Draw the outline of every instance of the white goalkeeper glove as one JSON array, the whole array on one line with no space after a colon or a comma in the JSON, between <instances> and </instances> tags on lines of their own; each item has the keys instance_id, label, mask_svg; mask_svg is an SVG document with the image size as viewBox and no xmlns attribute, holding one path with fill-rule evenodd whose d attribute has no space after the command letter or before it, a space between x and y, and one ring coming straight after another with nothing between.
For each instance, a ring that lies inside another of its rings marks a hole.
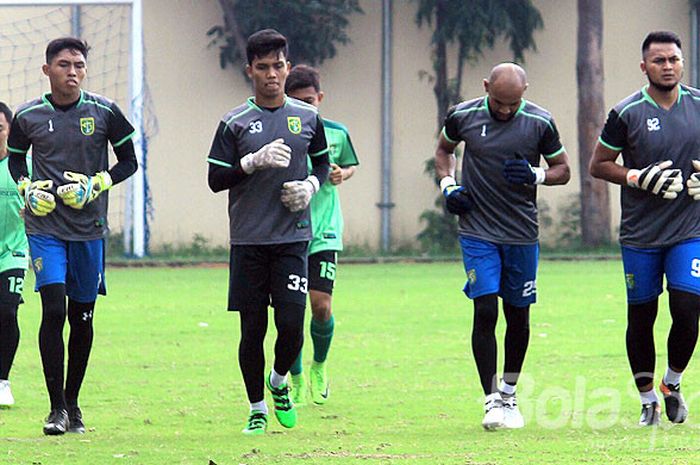
<instances>
[{"instance_id":1,"label":"white goalkeeper glove","mask_svg":"<svg viewBox=\"0 0 700 465\"><path fill-rule=\"evenodd\" d=\"M47 191L53 187L53 180L42 180L32 181L26 178L21 178L18 184L18 190L20 194L24 196L26 209L27 207L34 216L45 216L52 212L56 207L55 196Z\"/></svg>"},{"instance_id":2,"label":"white goalkeeper glove","mask_svg":"<svg viewBox=\"0 0 700 465\"><path fill-rule=\"evenodd\" d=\"M248 154L241 158L240 164L242 169L246 174L250 174L259 169L276 168L284 168L288 167L291 159L291 148L285 144L283 138L279 138L265 145L256 152Z\"/></svg>"},{"instance_id":3,"label":"white goalkeeper glove","mask_svg":"<svg viewBox=\"0 0 700 465\"><path fill-rule=\"evenodd\" d=\"M686 184L688 188L688 193L695 201L700 200L700 160L693 160L692 163L694 171L687 180Z\"/></svg>"},{"instance_id":4,"label":"white goalkeeper glove","mask_svg":"<svg viewBox=\"0 0 700 465\"><path fill-rule=\"evenodd\" d=\"M683 191L683 181L682 174L680 169L668 169L674 163L670 160L654 163L640 170L634 169L629 170L626 177L628 186L648 191L656 195L660 195L665 199L675 199L679 192Z\"/></svg>"},{"instance_id":5,"label":"white goalkeeper glove","mask_svg":"<svg viewBox=\"0 0 700 465\"><path fill-rule=\"evenodd\" d=\"M64 171L64 178L73 182L58 187L57 193L65 205L75 209L81 209L88 203L92 202L103 192L109 189L113 183L111 177L107 171L100 172L91 177L84 174L68 171Z\"/></svg>"},{"instance_id":6,"label":"white goalkeeper glove","mask_svg":"<svg viewBox=\"0 0 700 465\"><path fill-rule=\"evenodd\" d=\"M310 202L312 195L319 190L319 182L316 176L312 175L303 180L290 181L283 183L281 194L281 200L284 206L288 208L291 212L295 212L303 210L307 208Z\"/></svg>"}]
</instances>

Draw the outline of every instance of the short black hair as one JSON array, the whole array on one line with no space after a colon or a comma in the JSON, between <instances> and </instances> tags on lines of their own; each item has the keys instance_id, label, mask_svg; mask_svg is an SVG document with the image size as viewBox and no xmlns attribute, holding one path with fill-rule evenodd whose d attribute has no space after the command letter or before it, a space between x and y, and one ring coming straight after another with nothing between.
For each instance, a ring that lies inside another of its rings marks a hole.
<instances>
[{"instance_id":1,"label":"short black hair","mask_svg":"<svg viewBox=\"0 0 700 465\"><path fill-rule=\"evenodd\" d=\"M50 41L46 49L46 63L50 64L53 59L62 51L68 49L72 51L77 51L81 53L86 60L90 49L86 41L75 37L62 37Z\"/></svg>"},{"instance_id":2,"label":"short black hair","mask_svg":"<svg viewBox=\"0 0 700 465\"><path fill-rule=\"evenodd\" d=\"M320 90L320 75L317 69L305 64L301 64L293 67L286 79L285 89L286 93L292 92L309 87L313 87L317 94Z\"/></svg>"},{"instance_id":3,"label":"short black hair","mask_svg":"<svg viewBox=\"0 0 700 465\"><path fill-rule=\"evenodd\" d=\"M282 53L287 60L288 56L288 45L286 37L274 29L264 29L254 33L248 37L246 49L247 61L250 66L254 59L266 56L272 53Z\"/></svg>"},{"instance_id":4,"label":"short black hair","mask_svg":"<svg viewBox=\"0 0 700 465\"><path fill-rule=\"evenodd\" d=\"M652 43L673 43L677 45L679 49L682 49L680 37L675 33L671 31L653 31L648 34L644 40L642 44L642 55L644 56L649 49Z\"/></svg>"},{"instance_id":5,"label":"short black hair","mask_svg":"<svg viewBox=\"0 0 700 465\"><path fill-rule=\"evenodd\" d=\"M0 101L0 113L4 114L5 117L8 124L11 123L13 115L12 111L6 103Z\"/></svg>"}]
</instances>

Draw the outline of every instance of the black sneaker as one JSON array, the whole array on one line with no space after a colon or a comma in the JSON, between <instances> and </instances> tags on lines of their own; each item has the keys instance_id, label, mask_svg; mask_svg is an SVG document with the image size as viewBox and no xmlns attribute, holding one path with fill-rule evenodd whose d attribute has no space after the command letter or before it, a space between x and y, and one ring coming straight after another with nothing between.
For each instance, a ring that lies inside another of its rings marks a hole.
<instances>
[{"instance_id":1,"label":"black sneaker","mask_svg":"<svg viewBox=\"0 0 700 465\"><path fill-rule=\"evenodd\" d=\"M72 433L85 434L85 427L82 418L82 413L79 407L70 407L68 410L69 425L68 432Z\"/></svg>"},{"instance_id":2,"label":"black sneaker","mask_svg":"<svg viewBox=\"0 0 700 465\"><path fill-rule=\"evenodd\" d=\"M660 419L661 409L658 402L650 402L652 403L643 404L642 409L641 416L639 422L639 426L658 426Z\"/></svg>"},{"instance_id":3,"label":"black sneaker","mask_svg":"<svg viewBox=\"0 0 700 465\"><path fill-rule=\"evenodd\" d=\"M67 431L69 423L68 412L64 409L53 409L48 416L45 424L43 428L43 433L46 435L62 435Z\"/></svg>"},{"instance_id":4,"label":"black sneaker","mask_svg":"<svg viewBox=\"0 0 700 465\"><path fill-rule=\"evenodd\" d=\"M662 380L660 385L660 389L664 397L666 417L673 423L683 423L686 419L688 415L688 410L687 405L680 391L680 385L665 384Z\"/></svg>"}]
</instances>

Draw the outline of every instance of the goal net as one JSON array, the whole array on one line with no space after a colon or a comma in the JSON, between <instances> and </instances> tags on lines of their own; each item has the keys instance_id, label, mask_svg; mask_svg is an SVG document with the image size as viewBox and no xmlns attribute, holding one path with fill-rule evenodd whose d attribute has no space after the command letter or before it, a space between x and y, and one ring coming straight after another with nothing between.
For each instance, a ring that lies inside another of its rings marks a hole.
<instances>
[{"instance_id":1,"label":"goal net","mask_svg":"<svg viewBox=\"0 0 700 465\"><path fill-rule=\"evenodd\" d=\"M148 253L148 221L153 214L150 202L150 192L147 180L148 167L147 149L149 140L157 131L157 123L143 73L134 59L134 17L132 9L141 6L132 1L69 0L63 1L52 0L16 2L0 0L0 75L0 99L13 108L50 90L48 80L40 70L45 61L45 49L48 42L58 37L70 35L84 38L91 47L88 58L88 74L82 85L83 89L103 95L117 102L138 131L134 139L140 170L130 180L115 187L110 193L109 223L112 246L121 243L126 254L139 257ZM110 152L110 166L117 161Z\"/></svg>"}]
</instances>

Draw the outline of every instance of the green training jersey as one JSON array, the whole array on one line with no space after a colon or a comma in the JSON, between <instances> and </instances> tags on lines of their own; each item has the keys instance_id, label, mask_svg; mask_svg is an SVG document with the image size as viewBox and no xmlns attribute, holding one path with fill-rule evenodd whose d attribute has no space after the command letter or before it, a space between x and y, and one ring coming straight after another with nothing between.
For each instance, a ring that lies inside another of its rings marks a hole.
<instances>
[{"instance_id":1,"label":"green training jersey","mask_svg":"<svg viewBox=\"0 0 700 465\"><path fill-rule=\"evenodd\" d=\"M12 269L28 269L28 244L25 232L24 222L20 216L20 211L24 206L24 201L18 191L16 182L12 178L9 171L8 156L0 161L0 273Z\"/></svg>"},{"instance_id":2,"label":"green training jersey","mask_svg":"<svg viewBox=\"0 0 700 465\"><path fill-rule=\"evenodd\" d=\"M318 192L313 196L310 203L313 238L309 247L309 254L327 250L334 251L341 251L343 247L342 242L342 235L344 226L337 186L333 185L329 180L323 184ZM354 166L359 164L355 151L351 142L347 128L339 122L323 119L324 130L329 151L329 161L342 167Z\"/></svg>"}]
</instances>

